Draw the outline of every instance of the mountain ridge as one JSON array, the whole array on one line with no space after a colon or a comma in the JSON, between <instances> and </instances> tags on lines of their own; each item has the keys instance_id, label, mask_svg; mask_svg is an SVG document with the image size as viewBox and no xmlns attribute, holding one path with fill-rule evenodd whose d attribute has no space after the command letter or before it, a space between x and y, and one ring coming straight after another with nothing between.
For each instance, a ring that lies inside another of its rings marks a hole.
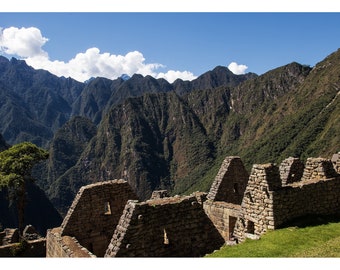
<instances>
[{"instance_id":1,"label":"mountain ridge","mask_svg":"<svg viewBox=\"0 0 340 270\"><path fill-rule=\"evenodd\" d=\"M0 132L9 144L13 144L24 141L31 141L40 146L47 148L54 134L60 127L74 116L82 116L90 118L97 126L106 112L111 106L121 103L128 97L139 96L149 92L181 91L179 85L186 84L185 92L215 86L216 80L211 86L205 78L209 74L213 77L225 76L221 83L229 83L227 77L231 83L235 84L235 80L240 81L256 75L233 75L225 66L224 73L219 69L219 74L214 75L214 70L200 76L192 82L177 80L175 84L170 84L164 79L156 79L150 76L134 75L126 81L121 78L113 80L97 77L86 83L82 83L70 78L58 77L45 70L36 70L26 64L25 60L10 59L0 56L0 103L1 107L0 114Z\"/></svg>"},{"instance_id":2,"label":"mountain ridge","mask_svg":"<svg viewBox=\"0 0 340 270\"><path fill-rule=\"evenodd\" d=\"M174 194L191 191L195 188L200 186L200 178L207 174L218 158L228 154L236 155L241 152L241 146L246 144L250 148L266 134L265 129L270 127L276 121L280 121L287 116L283 114L277 119L273 113L278 105L273 105L273 100L277 103L286 96L296 92L306 80L312 69L294 62L285 66L280 67L258 77L244 81L235 87L220 87L209 89L192 91L181 96L175 92L163 93L147 93L140 97L129 98L122 104L111 108L99 126L98 131L82 154L77 164L61 178L64 183L63 187L80 175L82 185L94 182L107 180L113 177L120 177L127 180L141 199L149 198L153 189L165 189L172 190ZM266 123L262 129L257 127L265 116L274 118ZM280 156L270 152L268 153L271 163ZM248 165L253 164L254 158L247 158ZM244 155L251 155L246 151ZM152 161L152 165L147 163Z\"/></svg>"},{"instance_id":3,"label":"mountain ridge","mask_svg":"<svg viewBox=\"0 0 340 270\"><path fill-rule=\"evenodd\" d=\"M55 171L54 160L49 160L45 169L41 168L39 184L45 191L55 207L64 215L81 185L116 178L125 178L141 199L148 199L154 189L168 189L174 194L183 194L198 190L206 191L217 172L221 161L227 155L240 155L249 171L251 164L272 162L277 163L288 156L295 156L303 159L309 156L330 155L338 151L340 126L337 114L339 116L340 50L320 61L314 68L294 62L269 71L259 76L253 74L228 76L232 74L226 67L217 67L213 70L203 74L193 82L178 80L171 84L164 80L136 74L126 81L97 78L91 80L74 100L71 116L75 116L81 110L80 116L88 118L83 124L94 131L90 134L84 129L72 129L53 137L49 144L56 160L62 160L65 153L61 147L56 147L56 141L69 140L70 145L77 145L77 131L87 138L81 146L72 162L58 165L61 170L51 178L45 171ZM70 117L64 124L68 126L76 125L84 120ZM15 98L9 100L14 104Z\"/></svg>"}]
</instances>

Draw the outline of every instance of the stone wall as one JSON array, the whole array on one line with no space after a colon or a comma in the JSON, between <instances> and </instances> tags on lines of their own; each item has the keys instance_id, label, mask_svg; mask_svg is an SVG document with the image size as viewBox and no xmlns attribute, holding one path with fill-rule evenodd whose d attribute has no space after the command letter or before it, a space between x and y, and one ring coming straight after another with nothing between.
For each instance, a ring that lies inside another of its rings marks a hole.
<instances>
[{"instance_id":1,"label":"stone wall","mask_svg":"<svg viewBox=\"0 0 340 270\"><path fill-rule=\"evenodd\" d=\"M331 160L333 164L333 166L335 170L339 175L340 173L340 152L337 153L333 155Z\"/></svg>"},{"instance_id":2,"label":"stone wall","mask_svg":"<svg viewBox=\"0 0 340 270\"><path fill-rule=\"evenodd\" d=\"M230 156L225 158L213 183L207 196L207 200L204 204L204 209L206 214L213 223L225 241L230 241L233 237L233 233L235 224L240 211L240 207L247 184L249 175L245 168L241 159L237 156Z\"/></svg>"},{"instance_id":3,"label":"stone wall","mask_svg":"<svg viewBox=\"0 0 340 270\"><path fill-rule=\"evenodd\" d=\"M6 245L19 242L19 232L18 228L5 228L4 231L0 232L0 246L5 245Z\"/></svg>"},{"instance_id":4,"label":"stone wall","mask_svg":"<svg viewBox=\"0 0 340 270\"><path fill-rule=\"evenodd\" d=\"M90 252L84 247L80 245L78 241L74 237L66 236L61 236L61 228L59 227L47 231L46 242L46 257L65 257L72 258L72 257L76 258L97 257Z\"/></svg>"},{"instance_id":5,"label":"stone wall","mask_svg":"<svg viewBox=\"0 0 340 270\"><path fill-rule=\"evenodd\" d=\"M233 240L233 234L236 221L240 214L241 205L239 205L222 202L215 202L208 200L203 203L205 213L207 215L221 235L226 242L232 240Z\"/></svg>"},{"instance_id":6,"label":"stone wall","mask_svg":"<svg viewBox=\"0 0 340 270\"><path fill-rule=\"evenodd\" d=\"M121 216L128 199L138 199L127 182L123 180L112 180L110 181L100 182L86 186L81 188L73 202L61 226L61 236L68 236L75 237L79 242L83 246L91 252L99 256L103 256L112 237L115 228Z\"/></svg>"},{"instance_id":7,"label":"stone wall","mask_svg":"<svg viewBox=\"0 0 340 270\"><path fill-rule=\"evenodd\" d=\"M235 156L230 156L225 158L217 175L212 185L207 198L213 201L223 201L228 203L239 204L241 203L243 197L244 191L247 185L249 175L244 166L242 161L239 157Z\"/></svg>"},{"instance_id":8,"label":"stone wall","mask_svg":"<svg viewBox=\"0 0 340 270\"><path fill-rule=\"evenodd\" d=\"M139 202L126 181L118 180L97 183L81 188L61 226L48 231L47 240L47 257L195 257L199 257L218 249L225 243L235 237L240 241L249 238L258 239L265 231L277 229L296 217L308 215L323 215L340 214L340 195L339 154L330 160L322 158L309 158L304 166L299 159L291 157L283 161L279 167L274 164L254 164L249 177L239 157L226 157L208 194L197 192L189 196L179 196L169 197L166 190L155 191L149 201Z\"/></svg>"},{"instance_id":9,"label":"stone wall","mask_svg":"<svg viewBox=\"0 0 340 270\"><path fill-rule=\"evenodd\" d=\"M281 181L283 186L294 182L300 181L302 177L304 169L304 164L299 160L301 159L297 158L290 157L282 161L279 168Z\"/></svg>"},{"instance_id":10,"label":"stone wall","mask_svg":"<svg viewBox=\"0 0 340 270\"><path fill-rule=\"evenodd\" d=\"M241 207L240 216L237 220L234 233L240 240L244 240L246 237L259 236L268 230L272 230L293 219L299 217L306 215L327 215L340 213L340 176L335 171L330 160L319 158L309 158L306 163L301 180L296 179L293 183L284 185L281 182L279 168L273 164L254 165L250 176ZM291 169L285 168L289 171Z\"/></svg>"},{"instance_id":11,"label":"stone wall","mask_svg":"<svg viewBox=\"0 0 340 270\"><path fill-rule=\"evenodd\" d=\"M234 232L234 235L240 240L244 239L246 233L256 235L260 235L269 229L274 229L275 227L273 215L273 190L280 188L281 186L280 176L278 167L272 164L254 164L251 173L241 206L240 216L237 221Z\"/></svg>"},{"instance_id":12,"label":"stone wall","mask_svg":"<svg viewBox=\"0 0 340 270\"><path fill-rule=\"evenodd\" d=\"M337 176L337 172L335 170L331 161L331 160L323 158L308 158L306 162L305 168L303 174L301 181L308 181L313 180L311 181L322 179L326 179L331 178Z\"/></svg>"},{"instance_id":13,"label":"stone wall","mask_svg":"<svg viewBox=\"0 0 340 270\"><path fill-rule=\"evenodd\" d=\"M276 192L274 197L273 204L275 227L276 229L286 222L295 218L307 215L323 215L340 214L340 177L335 178L323 179L315 182L311 181L300 185L291 186Z\"/></svg>"},{"instance_id":14,"label":"stone wall","mask_svg":"<svg viewBox=\"0 0 340 270\"><path fill-rule=\"evenodd\" d=\"M17 243L13 243L1 246L0 247L0 257L46 257L46 239L44 238L40 238L40 239L28 241L25 243L23 247L19 246L22 244Z\"/></svg>"},{"instance_id":15,"label":"stone wall","mask_svg":"<svg viewBox=\"0 0 340 270\"><path fill-rule=\"evenodd\" d=\"M20 241L20 237L18 228L5 228L0 234L0 257L46 257L46 238L40 236L32 225L27 225L23 231L22 235L22 239Z\"/></svg>"},{"instance_id":16,"label":"stone wall","mask_svg":"<svg viewBox=\"0 0 340 270\"><path fill-rule=\"evenodd\" d=\"M204 212L202 204L205 199L206 194L201 193L197 193L189 196L179 196L150 200L145 202L129 201L126 206L106 252L105 257L199 257L211 252L221 247L224 242L224 240Z\"/></svg>"}]
</instances>

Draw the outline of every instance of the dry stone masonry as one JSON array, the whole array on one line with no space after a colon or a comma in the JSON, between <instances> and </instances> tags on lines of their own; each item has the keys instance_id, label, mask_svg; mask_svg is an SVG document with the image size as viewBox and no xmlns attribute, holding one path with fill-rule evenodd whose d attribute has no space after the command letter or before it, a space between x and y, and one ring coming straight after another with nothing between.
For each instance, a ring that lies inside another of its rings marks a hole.
<instances>
[{"instance_id":1,"label":"dry stone masonry","mask_svg":"<svg viewBox=\"0 0 340 270\"><path fill-rule=\"evenodd\" d=\"M281 180L283 186L300 180L303 174L304 168L304 164L299 160L301 159L297 158L290 157L282 161L279 168Z\"/></svg>"},{"instance_id":2,"label":"dry stone masonry","mask_svg":"<svg viewBox=\"0 0 340 270\"><path fill-rule=\"evenodd\" d=\"M331 160L333 164L333 166L337 173L340 174L340 152L338 153L337 153L333 155Z\"/></svg>"},{"instance_id":3,"label":"dry stone masonry","mask_svg":"<svg viewBox=\"0 0 340 270\"><path fill-rule=\"evenodd\" d=\"M239 157L235 156L228 157L224 160L208 194L201 192L197 192L190 195L169 197L166 190L154 191L149 201L140 202L125 180L114 180L93 184L80 189L61 226L48 231L46 250L47 257L200 257L219 248L224 244L234 244L247 238L257 239L267 231L279 228L294 218L310 215L331 215L340 214L340 171L339 153L334 155L331 160L323 158L308 158L305 165L297 158L289 157L278 166L274 164L254 164L249 175Z\"/></svg>"},{"instance_id":4,"label":"dry stone masonry","mask_svg":"<svg viewBox=\"0 0 340 270\"><path fill-rule=\"evenodd\" d=\"M91 252L99 256L103 256L111 239L116 226L117 225L126 204L129 199L138 199L127 182L123 180L114 180L112 181L99 182L81 188L71 206L61 226L61 235L66 235L74 237L85 247Z\"/></svg>"},{"instance_id":5,"label":"dry stone masonry","mask_svg":"<svg viewBox=\"0 0 340 270\"><path fill-rule=\"evenodd\" d=\"M283 224L295 218L307 215L328 215L340 213L340 179L339 175L335 170L330 160L322 158L308 158L301 179L288 184L285 177L283 184L281 181L279 168L274 164L253 165L252 171L249 179L242 203L240 215L236 223L234 234L241 241L248 237L257 237L269 230L277 229ZM285 160L280 167L286 167L285 171L291 171L286 165L290 163L293 168L295 162Z\"/></svg>"},{"instance_id":6,"label":"dry stone masonry","mask_svg":"<svg viewBox=\"0 0 340 270\"><path fill-rule=\"evenodd\" d=\"M202 201L205 194L196 193L189 196L180 196L149 200L145 202L129 201L126 207L106 252L105 257L198 257L212 252L225 242L212 223L202 210Z\"/></svg>"},{"instance_id":7,"label":"dry stone masonry","mask_svg":"<svg viewBox=\"0 0 340 270\"><path fill-rule=\"evenodd\" d=\"M305 169L301 180L304 181L312 180L327 179L334 177L336 177L337 173L331 161L327 159L321 158L308 158L307 160Z\"/></svg>"},{"instance_id":8,"label":"dry stone masonry","mask_svg":"<svg viewBox=\"0 0 340 270\"><path fill-rule=\"evenodd\" d=\"M245 169L243 163L239 157L231 156L230 157L226 157L222 164L208 195L208 199L215 201L222 201L236 204L240 204L242 200L244 191L246 187L249 176L248 172Z\"/></svg>"},{"instance_id":9,"label":"dry stone masonry","mask_svg":"<svg viewBox=\"0 0 340 270\"><path fill-rule=\"evenodd\" d=\"M38 234L34 227L31 225L27 225L23 231L22 238L24 244L19 244L20 242L19 230L16 228L6 228L0 232L0 257L46 257L46 239Z\"/></svg>"}]
</instances>

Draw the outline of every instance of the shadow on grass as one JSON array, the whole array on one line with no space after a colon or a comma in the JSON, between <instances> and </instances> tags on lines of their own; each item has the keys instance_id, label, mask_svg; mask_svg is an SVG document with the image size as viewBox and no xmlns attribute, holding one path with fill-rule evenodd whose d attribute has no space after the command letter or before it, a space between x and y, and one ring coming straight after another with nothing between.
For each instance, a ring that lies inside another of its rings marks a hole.
<instances>
[{"instance_id":1,"label":"shadow on grass","mask_svg":"<svg viewBox=\"0 0 340 270\"><path fill-rule=\"evenodd\" d=\"M307 227L323 225L336 222L340 222L340 214L336 215L307 215L293 219L279 226L278 229L281 228L294 227L303 228Z\"/></svg>"}]
</instances>

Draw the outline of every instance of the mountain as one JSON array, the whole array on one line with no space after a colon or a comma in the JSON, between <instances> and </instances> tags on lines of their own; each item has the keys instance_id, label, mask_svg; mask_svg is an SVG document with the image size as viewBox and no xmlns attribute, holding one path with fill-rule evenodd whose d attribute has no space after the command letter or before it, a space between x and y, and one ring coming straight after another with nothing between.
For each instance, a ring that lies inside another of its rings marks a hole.
<instances>
[{"instance_id":1,"label":"mountain","mask_svg":"<svg viewBox=\"0 0 340 270\"><path fill-rule=\"evenodd\" d=\"M68 189L58 194L58 198L50 198L54 200L65 198L64 192L75 194L81 185L113 178L125 178L130 184L141 199L149 198L153 190L161 188L171 189L175 183L176 179L182 179L190 172L199 175L202 170L206 170L213 156L214 148L206 138L206 132L196 116L190 109L184 100L174 92L154 94L150 93L138 98L127 99L123 104L112 107L99 126L97 133L86 147L77 164L54 183ZM67 184L78 182L77 186ZM193 144L193 136L198 142Z\"/></svg>"},{"instance_id":2,"label":"mountain","mask_svg":"<svg viewBox=\"0 0 340 270\"><path fill-rule=\"evenodd\" d=\"M1 134L0 135L0 152L9 148L9 146L6 142Z\"/></svg>"},{"instance_id":3,"label":"mountain","mask_svg":"<svg viewBox=\"0 0 340 270\"><path fill-rule=\"evenodd\" d=\"M40 171L39 186L43 188L51 201L61 214L65 214L75 195L81 186L98 181L117 178L123 178L127 180L141 199L148 199L154 189L168 189L174 194L183 194L198 190L207 192L225 155L239 155L249 171L253 163L280 162L289 155L305 159L310 156L320 156L329 157L334 153L339 151L339 142L340 125L339 121L340 51L338 50L321 61L313 68L294 62L272 70L260 76L254 74L234 75L226 67L218 67L203 74L193 81L177 80L171 84L164 80L136 74L126 81L121 78L114 80L95 78L85 84L81 84L80 91L67 101L71 110L69 117L55 131L50 127L42 124L52 135L49 140L51 156L45 168ZM8 95L8 108L30 112L30 104L20 103L22 94Z\"/></svg>"},{"instance_id":4,"label":"mountain","mask_svg":"<svg viewBox=\"0 0 340 270\"><path fill-rule=\"evenodd\" d=\"M125 81L131 78L130 76L126 74L123 74L119 77Z\"/></svg>"},{"instance_id":5,"label":"mountain","mask_svg":"<svg viewBox=\"0 0 340 270\"><path fill-rule=\"evenodd\" d=\"M309 156L323 156L328 157L339 150L339 120L340 50L319 63L313 68L293 62L287 65L272 70L260 76L255 76L232 86L221 85L201 90L179 91L170 91L162 93L148 93L139 97L129 98L119 105L111 106L98 126L98 131L84 150L75 166L58 179L70 198L81 185L113 178L123 178L127 180L141 199L148 199L154 189L165 188L171 190L174 194L191 192L196 190L207 191L216 174L222 160L227 155L240 155L249 169L253 163L279 162L289 156L297 156L303 159ZM56 192L53 199L62 198L61 193Z\"/></svg>"},{"instance_id":6,"label":"mountain","mask_svg":"<svg viewBox=\"0 0 340 270\"><path fill-rule=\"evenodd\" d=\"M121 77L115 80L111 80L104 78L97 78L92 80L87 84L82 92L73 105L72 115L78 115L85 116L92 120L95 124L99 124L103 117L112 106L120 104L130 97L139 97L146 93L161 93L174 91L180 95L186 94L195 90L210 89L219 86L234 86L250 78L256 77L257 75L250 73L243 75L235 75L225 67L216 67L216 68L203 74L193 81L185 81L178 79L175 82L171 84L164 79L156 79L150 76L143 76L135 73L131 78Z\"/></svg>"},{"instance_id":7,"label":"mountain","mask_svg":"<svg viewBox=\"0 0 340 270\"><path fill-rule=\"evenodd\" d=\"M40 146L46 146L56 130L70 118L73 102L82 90L82 84L72 79L60 78L44 70L36 70L28 66L25 61L17 60L13 58L9 61L7 58L0 56L0 122L1 132L8 143L13 144L24 141L30 141Z\"/></svg>"},{"instance_id":8,"label":"mountain","mask_svg":"<svg viewBox=\"0 0 340 270\"><path fill-rule=\"evenodd\" d=\"M247 147L239 148L239 153L246 155L252 154L253 158L265 162L275 160L281 160L288 156L296 156L305 159L310 156L321 156L329 157L334 153L339 152L339 141L340 121L339 117L340 107L339 95L340 81L340 49L317 64L309 73L302 83L271 104L272 108L262 108L263 112L263 119L268 119L265 124L258 118L256 123L261 124L262 129L258 129L256 136L244 136L240 143ZM250 144L246 144L246 139L256 139Z\"/></svg>"},{"instance_id":9,"label":"mountain","mask_svg":"<svg viewBox=\"0 0 340 270\"><path fill-rule=\"evenodd\" d=\"M204 73L197 78L191 81L184 81L178 78L173 84L173 90L180 95L183 95L192 92L193 90L197 90L212 89L221 86L225 86L234 87L244 81L257 77L256 73L249 73L242 75L236 75L231 72L228 68L222 66L218 66L210 71Z\"/></svg>"},{"instance_id":10,"label":"mountain","mask_svg":"<svg viewBox=\"0 0 340 270\"><path fill-rule=\"evenodd\" d=\"M96 133L96 126L88 119L80 116L76 116L64 124L56 133L51 141L49 149L49 158L47 164L47 175L48 183L44 182L49 186L60 176L70 168L75 165L80 156L87 144L90 140Z\"/></svg>"},{"instance_id":11,"label":"mountain","mask_svg":"<svg viewBox=\"0 0 340 270\"><path fill-rule=\"evenodd\" d=\"M252 74L242 75L234 75L226 68L220 67L204 74L192 82L177 80L173 85L162 79L156 79L150 76L143 76L136 74L130 78L123 76L115 80L111 80L103 78L92 78L84 84L70 78L58 77L44 70L36 70L29 66L24 61L13 58L10 60L0 55L0 132L9 144L13 144L25 141L30 141L41 147L47 148L56 131L64 124L74 116L83 116L88 118L97 125L111 106L122 103L126 98L139 96L150 92L154 93L174 91L185 93L198 89L212 88L218 85L231 85L256 75Z\"/></svg>"}]
</instances>

